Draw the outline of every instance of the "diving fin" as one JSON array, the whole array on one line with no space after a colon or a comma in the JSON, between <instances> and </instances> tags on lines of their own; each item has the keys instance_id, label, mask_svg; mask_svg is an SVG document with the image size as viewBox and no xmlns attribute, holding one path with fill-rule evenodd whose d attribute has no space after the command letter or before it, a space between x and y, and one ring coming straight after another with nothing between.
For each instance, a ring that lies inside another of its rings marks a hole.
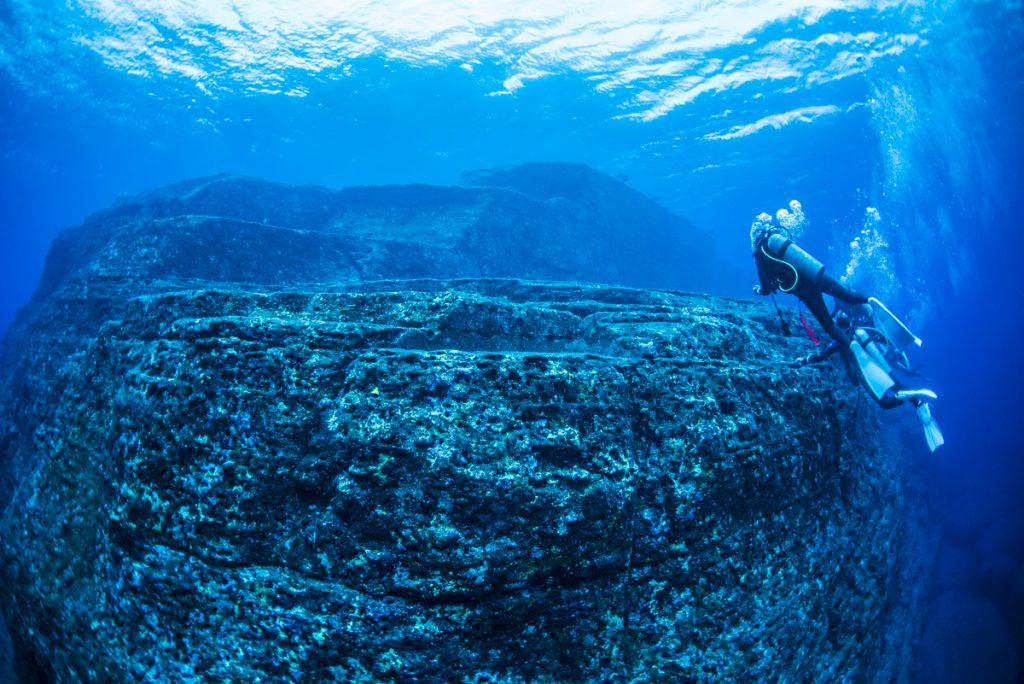
<instances>
[{"instance_id":1,"label":"diving fin","mask_svg":"<svg viewBox=\"0 0 1024 684\"><path fill-rule=\"evenodd\" d=\"M920 403L917 408L917 413L922 422L927 442L930 450L934 452L936 449L944 444L944 438L934 418L932 417L929 404L925 403Z\"/></svg>"},{"instance_id":2,"label":"diving fin","mask_svg":"<svg viewBox=\"0 0 1024 684\"><path fill-rule=\"evenodd\" d=\"M927 389L907 389L898 391L895 393L895 397L902 400L915 399L921 400L926 399L936 400L938 398L935 392Z\"/></svg>"},{"instance_id":3,"label":"diving fin","mask_svg":"<svg viewBox=\"0 0 1024 684\"><path fill-rule=\"evenodd\" d=\"M880 366L875 362L864 348L857 341L850 343L850 348L853 353L861 372L861 376L865 384L877 400L881 400L886 391L895 385L894 379Z\"/></svg>"},{"instance_id":4,"label":"diving fin","mask_svg":"<svg viewBox=\"0 0 1024 684\"><path fill-rule=\"evenodd\" d=\"M901 321L876 298L872 297L868 301L872 311L872 318L876 327L881 331L896 349L902 352L913 343L918 347L922 346L922 340L909 330L905 324Z\"/></svg>"}]
</instances>

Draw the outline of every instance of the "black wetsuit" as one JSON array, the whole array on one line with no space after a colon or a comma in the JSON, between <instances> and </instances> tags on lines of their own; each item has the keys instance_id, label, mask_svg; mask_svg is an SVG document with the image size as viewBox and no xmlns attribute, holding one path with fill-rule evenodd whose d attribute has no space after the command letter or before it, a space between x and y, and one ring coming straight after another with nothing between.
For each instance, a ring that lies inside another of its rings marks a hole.
<instances>
[{"instance_id":1,"label":"black wetsuit","mask_svg":"<svg viewBox=\"0 0 1024 684\"><path fill-rule=\"evenodd\" d=\"M815 275L800 274L795 267L787 262L782 255L772 253L769 243L770 232L760 239L753 254L760 282L760 293L765 296L780 290L798 296L822 327L838 344L838 349L853 383L858 383L859 373L856 361L849 347L851 340L844 331L837 326L825 303L823 295L828 294L846 303L853 304L865 304L868 300L867 296L846 287L827 274L823 269Z\"/></svg>"}]
</instances>

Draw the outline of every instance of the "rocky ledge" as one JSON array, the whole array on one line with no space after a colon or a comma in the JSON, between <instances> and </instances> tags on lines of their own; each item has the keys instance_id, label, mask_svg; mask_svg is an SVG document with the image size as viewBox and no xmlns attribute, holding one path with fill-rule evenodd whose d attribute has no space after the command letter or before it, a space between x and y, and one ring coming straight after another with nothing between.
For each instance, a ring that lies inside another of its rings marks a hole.
<instances>
[{"instance_id":1,"label":"rocky ledge","mask_svg":"<svg viewBox=\"0 0 1024 684\"><path fill-rule=\"evenodd\" d=\"M758 304L675 292L509 279L419 279L262 284L215 277L218 259L234 259L221 242L172 261L208 274L185 279L158 269L132 275L123 271L147 256L120 250L134 224L101 223L63 238L42 293L5 341L3 427L8 502L1 520L3 601L21 676L25 681L399 681L403 682L666 681L888 681L906 671L916 623L917 566L908 539L908 509L899 459L884 445L874 415L834 367L791 368L799 342L779 336L774 312ZM262 224L246 224L254 255L266 232ZM271 274L287 253L252 266Z\"/></svg>"}]
</instances>

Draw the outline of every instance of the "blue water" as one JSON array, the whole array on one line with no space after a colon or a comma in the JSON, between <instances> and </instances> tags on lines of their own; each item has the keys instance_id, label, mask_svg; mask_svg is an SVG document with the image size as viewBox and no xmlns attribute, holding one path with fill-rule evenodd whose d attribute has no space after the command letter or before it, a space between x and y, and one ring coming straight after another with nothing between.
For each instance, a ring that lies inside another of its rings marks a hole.
<instances>
[{"instance_id":1,"label":"blue water","mask_svg":"<svg viewBox=\"0 0 1024 684\"><path fill-rule=\"evenodd\" d=\"M750 276L718 289L724 294L747 297L755 280L746 236L753 217L799 198L809 221L801 242L855 286L882 295L924 338L923 360L941 398L935 409L948 444L923 464L939 473L929 497L948 541L968 550L999 521L1024 518L1024 450L1018 429L1024 373L1020 349L1024 192L1024 30L1020 0L911 2L811 0L739 0L727 3L592 0L584 3L516 2L309 2L284 11L269 0L193 3L144 0L4 0L0 13L0 331L32 294L53 235L121 197L185 178L227 172L286 182L337 186L384 183L457 183L463 171L541 160L579 161L622 179L715 236L718 256ZM1000 608L1006 631L1017 606L1024 612L1024 570L1020 556L1012 558L1010 589L989 588L982 571L966 590Z\"/></svg>"}]
</instances>

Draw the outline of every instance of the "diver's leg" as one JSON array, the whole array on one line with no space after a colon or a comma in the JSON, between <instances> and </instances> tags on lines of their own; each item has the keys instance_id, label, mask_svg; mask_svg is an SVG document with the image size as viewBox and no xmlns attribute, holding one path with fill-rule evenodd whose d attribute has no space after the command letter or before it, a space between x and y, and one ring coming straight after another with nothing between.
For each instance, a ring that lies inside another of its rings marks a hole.
<instances>
[{"instance_id":1,"label":"diver's leg","mask_svg":"<svg viewBox=\"0 0 1024 684\"><path fill-rule=\"evenodd\" d=\"M823 271L818 280L818 284L822 291L844 302L851 304L865 304L869 301L867 296L849 288L840 283Z\"/></svg>"},{"instance_id":2,"label":"diver's leg","mask_svg":"<svg viewBox=\"0 0 1024 684\"><path fill-rule=\"evenodd\" d=\"M885 392L882 397L876 400L880 407L884 409L890 409L901 405L905 402L896 396L898 392L907 388L898 381Z\"/></svg>"},{"instance_id":3,"label":"diver's leg","mask_svg":"<svg viewBox=\"0 0 1024 684\"><path fill-rule=\"evenodd\" d=\"M820 291L813 288L799 288L798 296L804 303L815 318L825 331L843 347L848 346L850 341L847 335L838 327L830 314Z\"/></svg>"}]
</instances>

